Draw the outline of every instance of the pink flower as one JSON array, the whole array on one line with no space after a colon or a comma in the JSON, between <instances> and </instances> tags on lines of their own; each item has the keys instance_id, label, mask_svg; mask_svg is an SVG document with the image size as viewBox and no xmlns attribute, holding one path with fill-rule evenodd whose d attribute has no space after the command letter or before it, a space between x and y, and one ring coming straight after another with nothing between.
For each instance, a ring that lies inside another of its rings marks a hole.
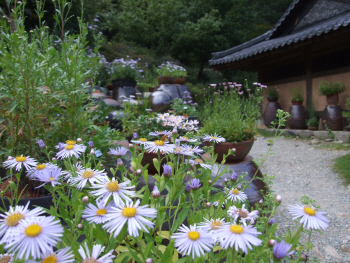
<instances>
[{"instance_id":1,"label":"pink flower","mask_svg":"<svg viewBox=\"0 0 350 263\"><path fill-rule=\"evenodd\" d=\"M248 93L250 90L251 89L247 89Z\"/></svg>"},{"instance_id":2,"label":"pink flower","mask_svg":"<svg viewBox=\"0 0 350 263\"><path fill-rule=\"evenodd\" d=\"M226 85L226 83L222 83L222 85Z\"/></svg>"},{"instance_id":3,"label":"pink flower","mask_svg":"<svg viewBox=\"0 0 350 263\"><path fill-rule=\"evenodd\" d=\"M202 89L205 90L205 88Z\"/></svg>"},{"instance_id":4,"label":"pink flower","mask_svg":"<svg viewBox=\"0 0 350 263\"><path fill-rule=\"evenodd\" d=\"M214 92L214 94L218 94L218 92Z\"/></svg>"},{"instance_id":5,"label":"pink flower","mask_svg":"<svg viewBox=\"0 0 350 263\"><path fill-rule=\"evenodd\" d=\"M212 103L212 101L209 102Z\"/></svg>"},{"instance_id":6,"label":"pink flower","mask_svg":"<svg viewBox=\"0 0 350 263\"><path fill-rule=\"evenodd\" d=\"M240 95L244 94L243 93L243 91L237 93Z\"/></svg>"},{"instance_id":7,"label":"pink flower","mask_svg":"<svg viewBox=\"0 0 350 263\"><path fill-rule=\"evenodd\" d=\"M223 87L226 89L227 89L227 86Z\"/></svg>"}]
</instances>

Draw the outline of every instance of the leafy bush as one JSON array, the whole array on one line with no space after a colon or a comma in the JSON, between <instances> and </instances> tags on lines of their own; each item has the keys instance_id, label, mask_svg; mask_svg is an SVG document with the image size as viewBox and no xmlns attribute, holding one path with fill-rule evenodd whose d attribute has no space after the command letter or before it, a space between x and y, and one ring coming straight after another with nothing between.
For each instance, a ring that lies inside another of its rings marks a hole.
<instances>
[{"instance_id":1,"label":"leafy bush","mask_svg":"<svg viewBox=\"0 0 350 263\"><path fill-rule=\"evenodd\" d=\"M319 122L317 118L318 117L311 117L313 118L309 118L306 122L307 126L312 127L318 127L319 123Z\"/></svg>"},{"instance_id":2,"label":"leafy bush","mask_svg":"<svg viewBox=\"0 0 350 263\"><path fill-rule=\"evenodd\" d=\"M295 89L291 89L290 94L291 92L292 97L291 101L294 102L302 102L304 101L304 97L302 93L302 90L299 88L293 88Z\"/></svg>"},{"instance_id":3,"label":"leafy bush","mask_svg":"<svg viewBox=\"0 0 350 263\"><path fill-rule=\"evenodd\" d=\"M159 66L158 66L157 70L156 70L159 75L159 76L168 77L183 78L187 76L187 74L186 69L171 62L167 61L167 62L162 64Z\"/></svg>"},{"instance_id":4,"label":"leafy bush","mask_svg":"<svg viewBox=\"0 0 350 263\"><path fill-rule=\"evenodd\" d=\"M269 87L267 90L267 97L274 98L278 98L279 96L279 89L278 91L277 87L272 87L274 88Z\"/></svg>"},{"instance_id":5,"label":"leafy bush","mask_svg":"<svg viewBox=\"0 0 350 263\"><path fill-rule=\"evenodd\" d=\"M325 96L333 94L339 94L345 91L345 84L338 81L334 82L334 83L324 80L320 83L319 87L319 91L320 95L325 95Z\"/></svg>"},{"instance_id":6,"label":"leafy bush","mask_svg":"<svg viewBox=\"0 0 350 263\"><path fill-rule=\"evenodd\" d=\"M126 60L123 58L119 59L115 59L111 64L112 68L111 69L111 79L121 79L132 80L136 80L140 78L140 71L137 67L137 65L138 61L132 59L128 60Z\"/></svg>"},{"instance_id":7,"label":"leafy bush","mask_svg":"<svg viewBox=\"0 0 350 263\"><path fill-rule=\"evenodd\" d=\"M187 116L196 116L198 113L195 106L198 104L192 102L192 98L188 93L186 97L182 99L180 98L176 99L171 102L171 108L176 111L174 112L178 115L183 115L187 114Z\"/></svg>"}]
</instances>

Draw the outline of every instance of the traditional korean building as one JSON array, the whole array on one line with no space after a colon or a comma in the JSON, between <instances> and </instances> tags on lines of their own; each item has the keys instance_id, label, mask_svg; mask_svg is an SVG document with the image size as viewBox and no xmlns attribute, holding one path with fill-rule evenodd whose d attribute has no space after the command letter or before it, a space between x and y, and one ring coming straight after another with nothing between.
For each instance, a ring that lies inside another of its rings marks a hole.
<instances>
[{"instance_id":1,"label":"traditional korean building","mask_svg":"<svg viewBox=\"0 0 350 263\"><path fill-rule=\"evenodd\" d=\"M327 103L325 97L319 95L318 90L319 83L324 80L345 82L346 92L341 94L339 102L343 109L347 109L345 105L346 99L350 97L350 0L294 0L273 29L258 37L240 45L224 51L213 53L209 63L215 70L236 69L258 73L259 82L265 85L278 87L280 96L279 101L284 111L288 111L291 104L290 88L301 88L304 94L304 106L308 106L313 103L317 111L323 111ZM265 92L263 108L267 103Z\"/></svg>"}]
</instances>

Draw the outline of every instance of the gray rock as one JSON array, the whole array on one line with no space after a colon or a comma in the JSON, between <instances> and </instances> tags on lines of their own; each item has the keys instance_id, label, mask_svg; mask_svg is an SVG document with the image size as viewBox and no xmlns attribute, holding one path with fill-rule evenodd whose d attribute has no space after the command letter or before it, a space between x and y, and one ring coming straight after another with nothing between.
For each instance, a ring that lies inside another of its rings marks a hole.
<instances>
[{"instance_id":1,"label":"gray rock","mask_svg":"<svg viewBox=\"0 0 350 263\"><path fill-rule=\"evenodd\" d=\"M325 139L329 138L328 133L327 131L313 131L314 136L315 136L319 139Z\"/></svg>"},{"instance_id":2,"label":"gray rock","mask_svg":"<svg viewBox=\"0 0 350 263\"><path fill-rule=\"evenodd\" d=\"M297 136L297 130L286 130L286 135Z\"/></svg>"},{"instance_id":3,"label":"gray rock","mask_svg":"<svg viewBox=\"0 0 350 263\"><path fill-rule=\"evenodd\" d=\"M321 142L317 139L313 139L312 141L311 139L311 144L317 144Z\"/></svg>"},{"instance_id":4,"label":"gray rock","mask_svg":"<svg viewBox=\"0 0 350 263\"><path fill-rule=\"evenodd\" d=\"M313 132L308 130L298 130L298 136L300 136L302 138L310 138L313 134Z\"/></svg>"},{"instance_id":5,"label":"gray rock","mask_svg":"<svg viewBox=\"0 0 350 263\"><path fill-rule=\"evenodd\" d=\"M340 248L343 253L350 253L350 246L346 245L342 245Z\"/></svg>"},{"instance_id":6,"label":"gray rock","mask_svg":"<svg viewBox=\"0 0 350 263\"><path fill-rule=\"evenodd\" d=\"M334 258L341 259L341 257L334 247L330 246L326 246L325 251L328 255Z\"/></svg>"},{"instance_id":7,"label":"gray rock","mask_svg":"<svg viewBox=\"0 0 350 263\"><path fill-rule=\"evenodd\" d=\"M339 132L335 132L335 136L338 141L348 142L350 138L350 132L349 132L337 131Z\"/></svg>"}]
</instances>

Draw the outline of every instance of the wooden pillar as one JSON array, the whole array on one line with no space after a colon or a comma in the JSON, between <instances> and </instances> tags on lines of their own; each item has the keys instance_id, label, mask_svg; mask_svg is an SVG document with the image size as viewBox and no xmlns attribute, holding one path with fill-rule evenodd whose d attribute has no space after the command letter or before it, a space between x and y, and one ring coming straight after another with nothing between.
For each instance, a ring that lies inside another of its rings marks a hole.
<instances>
[{"instance_id":1,"label":"wooden pillar","mask_svg":"<svg viewBox=\"0 0 350 263\"><path fill-rule=\"evenodd\" d=\"M312 103L313 105L312 92L312 58L309 54L307 57L306 55L306 105L307 109L311 109Z\"/></svg>"}]
</instances>

